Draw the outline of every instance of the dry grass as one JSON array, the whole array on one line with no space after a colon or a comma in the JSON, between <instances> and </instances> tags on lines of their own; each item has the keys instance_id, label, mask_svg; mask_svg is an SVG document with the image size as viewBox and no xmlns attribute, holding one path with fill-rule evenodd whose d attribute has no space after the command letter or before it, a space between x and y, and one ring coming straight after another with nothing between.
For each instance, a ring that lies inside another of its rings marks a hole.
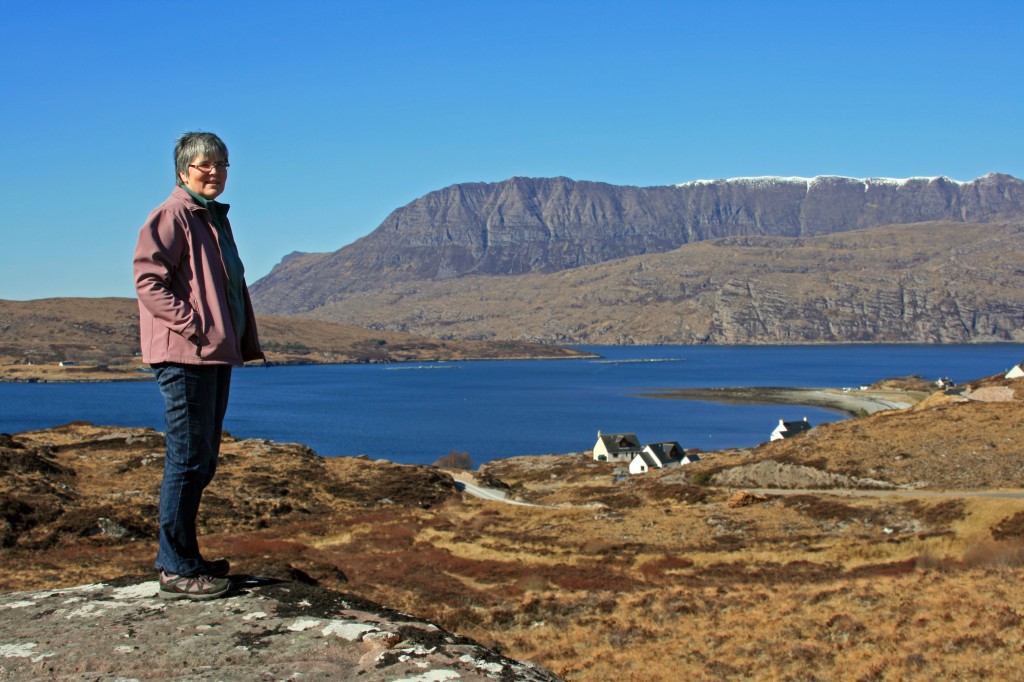
<instances>
[{"instance_id":1,"label":"dry grass","mask_svg":"<svg viewBox=\"0 0 1024 682\"><path fill-rule=\"evenodd\" d=\"M814 531L808 524L821 524L820 513L804 516L777 500L757 509L729 510L720 503L692 509L685 518L626 514L610 528L590 510L564 509L495 508L489 503L469 501L444 512L448 523L440 528L424 525L415 545L444 553L442 582L453 581L458 596L430 600L429 617L517 657L540 661L571 680L676 680L682 676L706 679L899 679L972 678L984 670L1003 680L1014 667L1005 657L1023 642L1019 625L1024 563L1007 564L1004 547L992 542L987 555L968 540L984 532L987 521L1020 504L1003 500L972 499L961 501L970 521L952 521L967 535L908 536L891 541L869 522ZM850 517L917 513L918 520L948 516L949 499L911 505L859 499ZM749 535L743 546L692 551L686 537L703 545L710 518L721 531ZM780 544L760 534L799 526L817 545ZM946 558L933 569L918 558L933 552ZM824 506L840 512L844 505L825 499ZM948 642L945 633L961 633ZM931 530L950 528L942 522Z\"/></svg>"},{"instance_id":2,"label":"dry grass","mask_svg":"<svg viewBox=\"0 0 1024 682\"><path fill-rule=\"evenodd\" d=\"M919 572L897 578L839 579L824 587L796 585L749 585L734 589L691 589L676 585L622 594L611 593L562 596L557 609L544 609L545 595L531 595L525 606L544 610L511 634L517 648L525 657L541 660L571 680L674 679L845 680L908 679L1015 679L1021 640L1019 611L1010 604L1020 604L1019 574L988 570L963 571L953 583L942 574ZM560 617L556 610L571 612L580 609L595 614L578 620Z\"/></svg>"}]
</instances>

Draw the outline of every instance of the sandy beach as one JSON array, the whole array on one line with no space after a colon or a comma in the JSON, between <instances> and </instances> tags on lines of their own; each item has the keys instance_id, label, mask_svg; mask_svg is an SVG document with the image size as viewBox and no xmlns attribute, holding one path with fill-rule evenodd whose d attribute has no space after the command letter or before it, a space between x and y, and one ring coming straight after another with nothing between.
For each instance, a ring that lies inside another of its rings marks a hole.
<instances>
[{"instance_id":1,"label":"sandy beach","mask_svg":"<svg viewBox=\"0 0 1024 682\"><path fill-rule=\"evenodd\" d=\"M700 400L730 404L772 404L803 405L839 411L854 416L910 407L923 399L924 395L912 392L888 390L778 387L725 387L721 388L692 388L670 389L642 394L648 397L689 400Z\"/></svg>"}]
</instances>

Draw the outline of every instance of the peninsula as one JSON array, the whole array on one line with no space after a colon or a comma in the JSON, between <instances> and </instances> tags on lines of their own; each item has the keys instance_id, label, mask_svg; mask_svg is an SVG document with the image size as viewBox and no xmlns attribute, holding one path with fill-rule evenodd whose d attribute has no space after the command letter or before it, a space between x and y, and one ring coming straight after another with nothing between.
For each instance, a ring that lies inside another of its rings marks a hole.
<instances>
[{"instance_id":1,"label":"peninsula","mask_svg":"<svg viewBox=\"0 0 1024 682\"><path fill-rule=\"evenodd\" d=\"M778 404L811 406L843 412L853 416L869 415L881 411L908 408L918 403L929 395L928 390L909 390L905 388L859 388L855 389L784 387L722 387L718 388L682 388L644 393L646 397L669 399L698 400L729 404Z\"/></svg>"}]
</instances>

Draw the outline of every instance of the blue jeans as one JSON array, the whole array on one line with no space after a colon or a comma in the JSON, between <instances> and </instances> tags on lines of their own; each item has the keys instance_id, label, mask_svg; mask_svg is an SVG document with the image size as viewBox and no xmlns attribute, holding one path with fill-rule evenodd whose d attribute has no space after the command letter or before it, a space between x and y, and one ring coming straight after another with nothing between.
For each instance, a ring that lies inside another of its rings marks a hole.
<instances>
[{"instance_id":1,"label":"blue jeans","mask_svg":"<svg viewBox=\"0 0 1024 682\"><path fill-rule=\"evenodd\" d=\"M231 365L188 365L165 363L154 366L154 374L165 403L166 435L166 452L159 506L159 548L155 567L171 574L193 576L204 573L204 562L198 547L196 520L203 491L213 478L217 465L223 420L228 402L231 374Z\"/></svg>"}]
</instances>

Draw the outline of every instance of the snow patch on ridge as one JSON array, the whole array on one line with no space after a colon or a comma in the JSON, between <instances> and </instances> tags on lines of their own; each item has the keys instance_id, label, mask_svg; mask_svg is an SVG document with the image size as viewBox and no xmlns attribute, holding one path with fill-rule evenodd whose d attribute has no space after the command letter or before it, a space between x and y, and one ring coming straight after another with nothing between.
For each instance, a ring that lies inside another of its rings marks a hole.
<instances>
[{"instance_id":1,"label":"snow patch on ridge","mask_svg":"<svg viewBox=\"0 0 1024 682\"><path fill-rule=\"evenodd\" d=\"M875 186L892 186L901 187L912 182L924 182L928 183L942 180L959 185L967 185L972 183L957 180L944 176L936 176L932 177L916 176L902 179L874 177L864 178L855 178L846 176L822 175L809 178L794 176L766 176L738 177L726 179L700 179L673 185L680 188L702 187L731 184L758 187L801 184L808 187L826 180L844 180L862 184L866 187Z\"/></svg>"},{"instance_id":2,"label":"snow patch on ridge","mask_svg":"<svg viewBox=\"0 0 1024 682\"><path fill-rule=\"evenodd\" d=\"M771 176L757 176L755 177L740 177L725 179L700 179L684 183L679 183L674 186L682 188L689 187L711 186L727 184L738 184L758 187L785 184L801 184L806 185L814 179L792 176L793 177Z\"/></svg>"},{"instance_id":3,"label":"snow patch on ridge","mask_svg":"<svg viewBox=\"0 0 1024 682\"><path fill-rule=\"evenodd\" d=\"M870 177L862 180L866 184L879 185L900 186L905 185L911 182L925 182L927 183L939 181L944 181L959 185L968 185L973 183L961 181L945 176L926 177L924 176L915 176L901 179Z\"/></svg>"}]
</instances>

